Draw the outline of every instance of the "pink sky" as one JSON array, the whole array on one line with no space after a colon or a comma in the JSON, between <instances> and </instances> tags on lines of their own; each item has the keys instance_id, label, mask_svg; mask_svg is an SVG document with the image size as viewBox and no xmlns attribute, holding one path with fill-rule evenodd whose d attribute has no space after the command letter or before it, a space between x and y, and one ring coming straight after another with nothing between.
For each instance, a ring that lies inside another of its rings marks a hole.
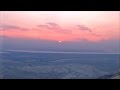
<instances>
[{"instance_id":1,"label":"pink sky","mask_svg":"<svg viewBox=\"0 0 120 90\"><path fill-rule=\"evenodd\" d=\"M96 41L110 39L115 39L119 38L119 33L120 29L119 22L120 17L119 16L119 12L117 11L28 11L2 11L0 12L1 20L1 25L2 35L8 36L11 37L22 38L39 39L43 39L61 41L72 41L85 39L91 41Z\"/></svg>"}]
</instances>

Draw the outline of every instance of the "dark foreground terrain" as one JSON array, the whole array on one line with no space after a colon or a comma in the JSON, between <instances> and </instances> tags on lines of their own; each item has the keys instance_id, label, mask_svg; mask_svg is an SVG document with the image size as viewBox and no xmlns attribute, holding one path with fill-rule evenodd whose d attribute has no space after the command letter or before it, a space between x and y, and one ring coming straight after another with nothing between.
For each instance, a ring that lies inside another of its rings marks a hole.
<instances>
[{"instance_id":1,"label":"dark foreground terrain","mask_svg":"<svg viewBox=\"0 0 120 90\"><path fill-rule=\"evenodd\" d=\"M93 54L67 53L49 53L51 52L46 53L42 53L22 52L17 52L7 51L3 53L2 52L0 61L1 67L0 74L1 78L6 79L90 79L103 78L104 75L104 78L108 78L109 76L110 75L115 73L118 72L118 64L119 54Z\"/></svg>"}]
</instances>

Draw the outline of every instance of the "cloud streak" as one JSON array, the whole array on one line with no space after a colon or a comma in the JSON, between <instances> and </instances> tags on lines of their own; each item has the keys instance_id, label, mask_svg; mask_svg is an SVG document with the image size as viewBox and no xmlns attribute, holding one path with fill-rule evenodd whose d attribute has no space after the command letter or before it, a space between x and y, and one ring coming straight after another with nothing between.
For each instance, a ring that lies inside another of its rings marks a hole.
<instances>
[{"instance_id":1,"label":"cloud streak","mask_svg":"<svg viewBox=\"0 0 120 90\"><path fill-rule=\"evenodd\" d=\"M54 27L58 27L59 25L55 23L50 22L48 23L47 24Z\"/></svg>"},{"instance_id":2,"label":"cloud streak","mask_svg":"<svg viewBox=\"0 0 120 90\"><path fill-rule=\"evenodd\" d=\"M28 30L26 28L22 28L18 26L12 25L2 24L4 25L0 25L1 30Z\"/></svg>"},{"instance_id":3,"label":"cloud streak","mask_svg":"<svg viewBox=\"0 0 120 90\"><path fill-rule=\"evenodd\" d=\"M68 29L65 29L56 23L51 22L47 22L49 23L43 24L38 25L39 28L48 29L55 32L66 34L72 34L72 30ZM77 28L81 31L93 32L92 31L92 29L84 25L77 25Z\"/></svg>"},{"instance_id":4,"label":"cloud streak","mask_svg":"<svg viewBox=\"0 0 120 90\"><path fill-rule=\"evenodd\" d=\"M46 25L41 25L43 24L37 26L43 28L48 28L50 26Z\"/></svg>"},{"instance_id":5,"label":"cloud streak","mask_svg":"<svg viewBox=\"0 0 120 90\"><path fill-rule=\"evenodd\" d=\"M92 32L92 30L88 27L84 25L78 25L76 26L80 29L78 30L85 31Z\"/></svg>"},{"instance_id":6,"label":"cloud streak","mask_svg":"<svg viewBox=\"0 0 120 90\"><path fill-rule=\"evenodd\" d=\"M65 29L61 27L57 24L52 22L49 22L49 23L38 25L38 27L46 29L49 29L57 33L70 34L73 32L70 30Z\"/></svg>"}]
</instances>

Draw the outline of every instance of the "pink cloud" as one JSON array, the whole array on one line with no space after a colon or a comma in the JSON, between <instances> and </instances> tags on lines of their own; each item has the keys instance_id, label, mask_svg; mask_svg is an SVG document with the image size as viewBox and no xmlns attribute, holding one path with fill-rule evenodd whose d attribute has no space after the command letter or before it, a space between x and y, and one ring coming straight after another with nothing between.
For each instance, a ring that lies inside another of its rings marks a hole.
<instances>
[{"instance_id":1,"label":"pink cloud","mask_svg":"<svg viewBox=\"0 0 120 90\"><path fill-rule=\"evenodd\" d=\"M9 12L5 11L7 12L2 12L2 22L7 24L1 27L4 28L3 34L8 36L15 37L25 38L29 38L33 39L34 38L39 39L43 38L41 39L60 40L67 41L81 39L86 39L90 41L94 41L115 38L119 38L120 34L119 36L119 12L106 12L108 11L100 12L95 11L93 12L84 12L80 11L76 12L61 12L38 12L17 12L11 11ZM9 30L15 30L11 32ZM35 26L38 25L37 27ZM40 23L42 24L39 24ZM34 29L35 28L37 29Z\"/></svg>"}]
</instances>

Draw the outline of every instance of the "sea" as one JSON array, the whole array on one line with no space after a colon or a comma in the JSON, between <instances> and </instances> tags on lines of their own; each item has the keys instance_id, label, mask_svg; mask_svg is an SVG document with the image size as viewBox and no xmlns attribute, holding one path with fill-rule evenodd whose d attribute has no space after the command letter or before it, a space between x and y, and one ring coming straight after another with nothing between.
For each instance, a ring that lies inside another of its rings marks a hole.
<instances>
[{"instance_id":1,"label":"sea","mask_svg":"<svg viewBox=\"0 0 120 90\"><path fill-rule=\"evenodd\" d=\"M3 79L96 79L102 76L117 73L119 69L120 54L107 53L89 53L71 52L63 52L45 51L33 51L15 50L8 50L0 52L0 78Z\"/></svg>"}]
</instances>

